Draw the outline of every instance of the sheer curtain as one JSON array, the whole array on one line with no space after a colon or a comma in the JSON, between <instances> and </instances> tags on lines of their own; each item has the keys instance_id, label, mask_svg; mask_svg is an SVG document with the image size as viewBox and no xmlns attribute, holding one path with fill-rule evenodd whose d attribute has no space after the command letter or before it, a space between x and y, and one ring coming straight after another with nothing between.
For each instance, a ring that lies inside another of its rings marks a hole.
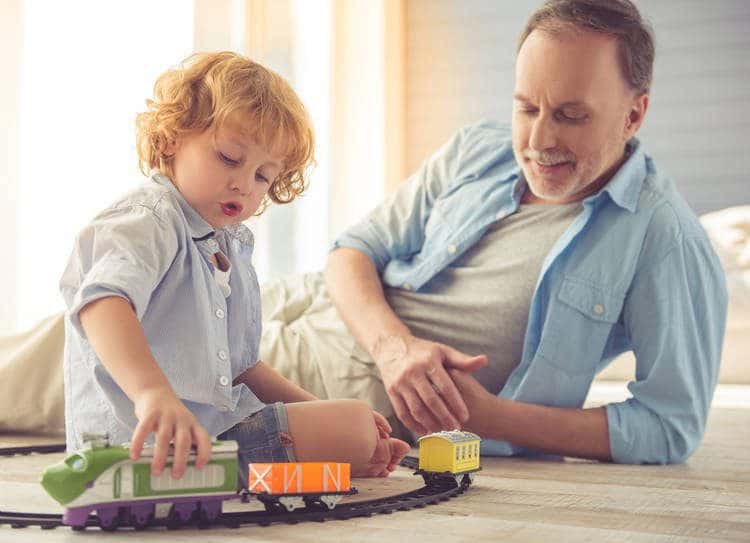
<instances>
[{"instance_id":1,"label":"sheer curtain","mask_svg":"<svg viewBox=\"0 0 750 543\"><path fill-rule=\"evenodd\" d=\"M297 91L310 112L315 127L317 166L312 173L308 192L288 206L272 206L260 217L250 220L250 226L256 234L255 264L262 283L288 274L319 270L324 264L330 242L345 227L361 217L382 198L395 179L400 180L403 173L403 19L403 0L235 0L235 11L225 10L225 17L243 16L247 22L242 34L228 35L217 29L229 28L232 22L216 17L215 2L198 0L196 19L208 22L200 26L196 39L196 49L232 48L240 50L282 74ZM199 15L204 9L214 15L204 17Z\"/></svg>"}]
</instances>

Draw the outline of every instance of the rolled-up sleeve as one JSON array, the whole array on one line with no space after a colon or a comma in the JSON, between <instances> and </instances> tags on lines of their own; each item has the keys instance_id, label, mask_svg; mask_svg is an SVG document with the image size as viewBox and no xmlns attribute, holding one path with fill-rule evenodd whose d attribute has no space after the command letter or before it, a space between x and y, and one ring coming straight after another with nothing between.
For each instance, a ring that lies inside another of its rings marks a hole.
<instances>
[{"instance_id":1,"label":"rolled-up sleeve","mask_svg":"<svg viewBox=\"0 0 750 543\"><path fill-rule=\"evenodd\" d=\"M718 375L726 320L727 294L722 268L708 240L701 235L683 236L671 243L658 260L647 263L637 272L624 309L623 317L636 359L636 378L628 387L633 397L626 401L606 406L612 459L620 463L677 463L685 461L697 448L701 441Z\"/></svg>"},{"instance_id":2,"label":"rolled-up sleeve","mask_svg":"<svg viewBox=\"0 0 750 543\"><path fill-rule=\"evenodd\" d=\"M362 220L348 229L334 241L332 250L343 247L353 248L367 254L380 274L391 259L407 259L421 250L424 241L425 227L435 201L457 178L457 169L462 159L462 148L468 134L478 129L472 125L459 131L435 153L387 199L373 210Z\"/></svg>"},{"instance_id":3,"label":"rolled-up sleeve","mask_svg":"<svg viewBox=\"0 0 750 543\"><path fill-rule=\"evenodd\" d=\"M178 249L177 237L173 228L165 227L165 218L160 218L151 210L141 205L107 211L96 219L78 234L71 257L60 281L60 289L67 306L71 324L81 336L86 336L80 324L79 312L87 305L100 298L116 296L126 299L133 307L138 319L142 320L153 291L166 272Z\"/></svg>"}]
</instances>

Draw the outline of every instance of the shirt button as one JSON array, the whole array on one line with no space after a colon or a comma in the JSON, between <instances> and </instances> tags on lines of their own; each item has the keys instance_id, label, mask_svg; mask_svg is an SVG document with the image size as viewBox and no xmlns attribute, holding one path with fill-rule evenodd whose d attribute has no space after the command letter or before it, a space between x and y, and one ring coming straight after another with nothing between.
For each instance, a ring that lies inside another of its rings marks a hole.
<instances>
[{"instance_id":1,"label":"shirt button","mask_svg":"<svg viewBox=\"0 0 750 543\"><path fill-rule=\"evenodd\" d=\"M403 286L404 289L409 291L412 290L413 287L412 286L410 283L404 283Z\"/></svg>"},{"instance_id":2,"label":"shirt button","mask_svg":"<svg viewBox=\"0 0 750 543\"><path fill-rule=\"evenodd\" d=\"M216 317L220 319L224 318L225 314L225 313L222 309L218 308L220 309L216 309L215 313Z\"/></svg>"},{"instance_id":3,"label":"shirt button","mask_svg":"<svg viewBox=\"0 0 750 543\"><path fill-rule=\"evenodd\" d=\"M227 406L221 405L223 406L219 406L219 410L222 412L226 412L230 410L229 409Z\"/></svg>"},{"instance_id":4,"label":"shirt button","mask_svg":"<svg viewBox=\"0 0 750 543\"><path fill-rule=\"evenodd\" d=\"M224 350L219 350L217 354L218 354L219 359L224 360L228 359L227 358L227 352Z\"/></svg>"},{"instance_id":5,"label":"shirt button","mask_svg":"<svg viewBox=\"0 0 750 543\"><path fill-rule=\"evenodd\" d=\"M229 379L225 376L221 376L219 380L220 384L223 386L227 386L229 383Z\"/></svg>"},{"instance_id":6,"label":"shirt button","mask_svg":"<svg viewBox=\"0 0 750 543\"><path fill-rule=\"evenodd\" d=\"M453 254L455 254L457 249L455 245L454 244L450 244L447 248L448 253L452 255Z\"/></svg>"},{"instance_id":7,"label":"shirt button","mask_svg":"<svg viewBox=\"0 0 750 543\"><path fill-rule=\"evenodd\" d=\"M600 304L596 304L595 306L594 304L593 310L595 314L600 315L604 312L604 307Z\"/></svg>"}]
</instances>

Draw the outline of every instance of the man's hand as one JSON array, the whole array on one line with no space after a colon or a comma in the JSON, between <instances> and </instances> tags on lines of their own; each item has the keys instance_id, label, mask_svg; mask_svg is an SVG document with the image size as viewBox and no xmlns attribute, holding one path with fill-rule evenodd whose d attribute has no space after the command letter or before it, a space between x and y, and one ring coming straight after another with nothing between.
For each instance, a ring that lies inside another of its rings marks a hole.
<instances>
[{"instance_id":1,"label":"man's hand","mask_svg":"<svg viewBox=\"0 0 750 543\"><path fill-rule=\"evenodd\" d=\"M170 442L174 445L173 463L171 473L172 479L179 479L185 471L191 446L195 442L197 449L195 467L201 470L210 459L211 453L211 438L194 416L176 396L171 389L160 387L144 391L138 395L134 403L136 415L139 421L135 429L130 447L130 456L134 461L140 457L145 439L153 431L155 435L154 457L151 466L151 474L157 476L161 474L166 464Z\"/></svg>"},{"instance_id":2,"label":"man's hand","mask_svg":"<svg viewBox=\"0 0 750 543\"><path fill-rule=\"evenodd\" d=\"M425 433L460 428L469 415L468 408L445 368L454 368L470 372L485 366L488 360L484 355L472 357L445 345L410 336L389 336L378 341L373 348L373 356L380 370L386 390L398 417L408 428L419 433Z\"/></svg>"}]
</instances>

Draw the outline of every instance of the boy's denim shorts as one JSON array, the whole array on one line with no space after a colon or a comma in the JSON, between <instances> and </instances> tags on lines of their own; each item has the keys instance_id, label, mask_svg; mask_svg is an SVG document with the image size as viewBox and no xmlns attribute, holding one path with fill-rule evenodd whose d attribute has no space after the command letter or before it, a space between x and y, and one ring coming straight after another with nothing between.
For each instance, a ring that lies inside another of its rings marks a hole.
<instances>
[{"instance_id":1,"label":"boy's denim shorts","mask_svg":"<svg viewBox=\"0 0 750 543\"><path fill-rule=\"evenodd\" d=\"M283 403L279 402L267 405L263 409L251 415L233 427L218 436L219 440L235 440L238 444L238 482L239 488L247 488L248 464L254 462L266 463L271 462L292 462L296 461L293 444L289 430L286 409Z\"/></svg>"}]
</instances>

